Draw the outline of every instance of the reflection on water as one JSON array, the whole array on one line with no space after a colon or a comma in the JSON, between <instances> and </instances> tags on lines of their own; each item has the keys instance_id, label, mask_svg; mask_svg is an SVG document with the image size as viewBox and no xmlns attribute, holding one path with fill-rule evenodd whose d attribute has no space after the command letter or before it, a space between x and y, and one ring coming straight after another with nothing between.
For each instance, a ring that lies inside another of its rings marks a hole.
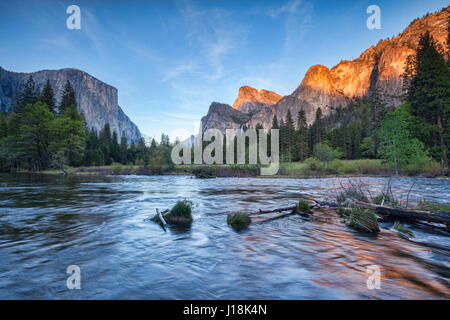
<instances>
[{"instance_id":1,"label":"reflection on water","mask_svg":"<svg viewBox=\"0 0 450 320\"><path fill-rule=\"evenodd\" d=\"M411 242L389 229L391 224L383 224L379 235L366 235L347 228L336 214L325 210L311 218L294 215L272 222L252 224L249 230L237 233L227 226L223 212L275 207L295 203L300 191L319 197L333 197L340 184L339 179L281 179L225 178L201 180L183 176L152 176L62 177L31 175L0 175L0 298L71 299L129 299L134 298L167 299L291 299L450 298L450 242L448 234L410 225L416 236ZM410 201L426 200L449 202L450 183L447 179L403 178L394 182L393 190L406 195L414 179L415 185L410 195ZM194 201L194 222L190 228L170 228L165 233L158 225L144 220L155 213L156 208L165 209L184 197ZM68 290L66 286L66 268L73 264L81 267L81 290ZM381 269L381 290L370 290L366 288L367 268L371 265L379 265ZM387 182L382 178L365 178L372 193L376 194Z\"/></svg>"}]
</instances>

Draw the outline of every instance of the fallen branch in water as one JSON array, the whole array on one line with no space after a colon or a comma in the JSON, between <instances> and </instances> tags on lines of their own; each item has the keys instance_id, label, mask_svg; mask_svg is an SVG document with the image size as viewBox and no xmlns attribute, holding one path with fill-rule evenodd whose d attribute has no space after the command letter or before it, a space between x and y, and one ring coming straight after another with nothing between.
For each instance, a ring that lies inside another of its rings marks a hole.
<instances>
[{"instance_id":1,"label":"fallen branch in water","mask_svg":"<svg viewBox=\"0 0 450 320\"><path fill-rule=\"evenodd\" d=\"M250 211L246 212L242 211L237 211L225 213L228 215L242 214L251 215L256 215L272 213L287 211L293 211L297 209L297 205L293 205L291 206L285 207L267 210L264 210L260 209L257 211Z\"/></svg>"},{"instance_id":2,"label":"fallen branch in water","mask_svg":"<svg viewBox=\"0 0 450 320\"><path fill-rule=\"evenodd\" d=\"M167 223L164 219L162 215L159 210L160 209L156 209L156 211L158 215L159 219L163 226L164 228L167 224Z\"/></svg>"},{"instance_id":3,"label":"fallen branch in water","mask_svg":"<svg viewBox=\"0 0 450 320\"><path fill-rule=\"evenodd\" d=\"M425 221L445 224L450 225L450 212L446 211L426 211L407 209L397 208L367 203L358 202L354 202L353 205L363 208L372 209L376 211L376 213L389 217L411 220L421 220Z\"/></svg>"}]
</instances>

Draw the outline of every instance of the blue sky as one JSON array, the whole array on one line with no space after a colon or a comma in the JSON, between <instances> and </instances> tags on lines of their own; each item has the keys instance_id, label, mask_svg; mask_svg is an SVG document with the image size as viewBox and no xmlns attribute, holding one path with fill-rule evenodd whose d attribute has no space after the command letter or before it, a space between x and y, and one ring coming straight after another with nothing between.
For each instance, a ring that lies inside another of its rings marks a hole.
<instances>
[{"instance_id":1,"label":"blue sky","mask_svg":"<svg viewBox=\"0 0 450 320\"><path fill-rule=\"evenodd\" d=\"M298 87L310 65L319 64L331 67L343 60L354 60L366 49L380 40L397 35L415 18L447 6L450 2L443 0L374 1L268 0L139 1L135 0L85 1L26 0L16 1L0 1L0 66L8 70L24 72L71 67L80 69L105 82L118 88L119 104L145 135L159 138L162 132L183 138L197 130L201 116L205 115L212 101L232 104L240 86L244 85L271 90L283 95L291 94ZM66 26L66 7L76 3L81 9L81 30L69 30ZM370 30L366 27L367 7L374 4L381 8L381 30Z\"/></svg>"}]
</instances>

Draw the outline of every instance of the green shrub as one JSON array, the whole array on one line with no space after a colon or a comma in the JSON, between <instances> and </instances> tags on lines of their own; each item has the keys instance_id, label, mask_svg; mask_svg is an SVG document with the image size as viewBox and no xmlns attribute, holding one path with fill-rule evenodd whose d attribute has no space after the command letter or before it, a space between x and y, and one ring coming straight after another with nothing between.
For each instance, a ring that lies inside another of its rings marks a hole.
<instances>
[{"instance_id":1,"label":"green shrub","mask_svg":"<svg viewBox=\"0 0 450 320\"><path fill-rule=\"evenodd\" d=\"M307 168L311 171L322 171L324 166L323 165L320 161L315 158L310 158L312 157L308 158L303 162L307 165Z\"/></svg>"},{"instance_id":2,"label":"green shrub","mask_svg":"<svg viewBox=\"0 0 450 320\"><path fill-rule=\"evenodd\" d=\"M340 206L337 210L337 213L342 216L349 217L351 213L351 210L341 207Z\"/></svg>"},{"instance_id":3,"label":"green shrub","mask_svg":"<svg viewBox=\"0 0 450 320\"><path fill-rule=\"evenodd\" d=\"M301 199L300 199L298 204L297 206L297 210L300 212L310 212L310 204L307 200Z\"/></svg>"},{"instance_id":4,"label":"green shrub","mask_svg":"<svg viewBox=\"0 0 450 320\"><path fill-rule=\"evenodd\" d=\"M313 150L314 157L321 161L328 162L338 158L340 158L344 155L339 151L337 150L332 148L326 144L324 143L318 143L314 145Z\"/></svg>"},{"instance_id":5,"label":"green shrub","mask_svg":"<svg viewBox=\"0 0 450 320\"><path fill-rule=\"evenodd\" d=\"M238 229L243 229L248 227L251 223L251 219L247 214L239 213L234 213L236 214L228 215L227 218L227 224L232 226L233 228Z\"/></svg>"},{"instance_id":6,"label":"green shrub","mask_svg":"<svg viewBox=\"0 0 450 320\"><path fill-rule=\"evenodd\" d=\"M170 224L187 224L191 223L193 219L192 216L192 202L188 200L181 200L176 203L170 210L165 210L161 213L165 221ZM155 215L151 220L159 223L159 216Z\"/></svg>"},{"instance_id":7,"label":"green shrub","mask_svg":"<svg viewBox=\"0 0 450 320\"><path fill-rule=\"evenodd\" d=\"M373 210L355 207L350 210L351 211L348 217L346 222L349 227L362 231L369 232L378 232L380 231L378 223L378 218Z\"/></svg>"}]
</instances>

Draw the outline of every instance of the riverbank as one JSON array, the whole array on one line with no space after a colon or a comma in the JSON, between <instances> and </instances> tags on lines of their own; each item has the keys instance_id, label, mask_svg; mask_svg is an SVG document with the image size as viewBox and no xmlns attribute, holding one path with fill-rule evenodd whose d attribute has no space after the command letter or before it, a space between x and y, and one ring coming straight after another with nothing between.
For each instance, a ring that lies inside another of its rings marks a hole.
<instances>
[{"instance_id":1,"label":"riverbank","mask_svg":"<svg viewBox=\"0 0 450 320\"><path fill-rule=\"evenodd\" d=\"M201 178L226 177L260 177L283 178L301 178L365 176L393 176L395 172L393 168L383 164L381 160L375 159L349 160L337 160L327 163L311 158L303 162L281 163L277 174L273 176L260 176L260 165L182 165L159 167L154 167L139 165L123 165L116 163L109 166L79 167L67 168L69 174L82 175L192 175ZM448 171L435 162L434 164L426 168L410 168L402 170L400 174L404 176L443 177L448 176ZM41 173L48 174L61 174L60 170L46 170Z\"/></svg>"}]
</instances>

